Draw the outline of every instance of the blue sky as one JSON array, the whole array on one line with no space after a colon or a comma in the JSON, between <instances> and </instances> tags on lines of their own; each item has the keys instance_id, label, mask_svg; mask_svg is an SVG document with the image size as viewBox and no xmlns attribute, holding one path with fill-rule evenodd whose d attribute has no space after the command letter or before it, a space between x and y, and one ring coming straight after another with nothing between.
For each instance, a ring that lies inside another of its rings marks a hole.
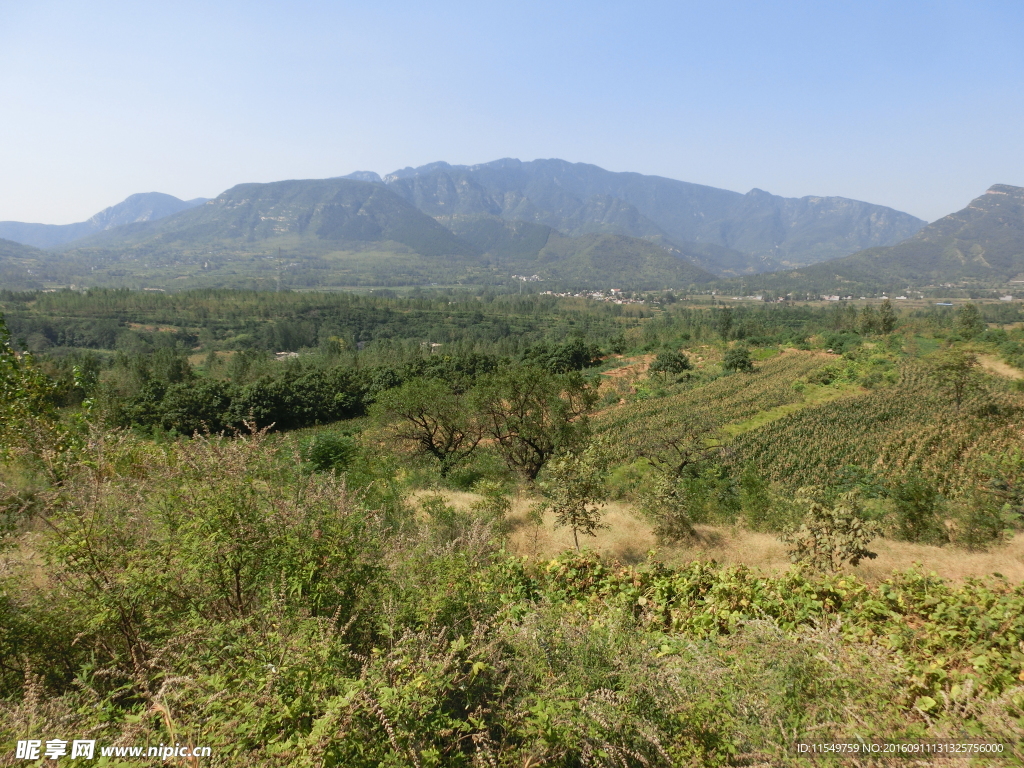
<instances>
[{"instance_id":1,"label":"blue sky","mask_svg":"<svg viewBox=\"0 0 1024 768\"><path fill-rule=\"evenodd\" d=\"M162 191L184 198L212 196L237 183L341 175L358 169L385 172L439 160L468 165L504 157L558 157L617 170L655 174L745 192L755 186L785 196L838 195L889 205L930 220L960 208L992 183L1024 184L1024 2L821 1L805 2L446 2L83 2L0 0L0 219L62 223L80 220L134 192Z\"/></svg>"}]
</instances>

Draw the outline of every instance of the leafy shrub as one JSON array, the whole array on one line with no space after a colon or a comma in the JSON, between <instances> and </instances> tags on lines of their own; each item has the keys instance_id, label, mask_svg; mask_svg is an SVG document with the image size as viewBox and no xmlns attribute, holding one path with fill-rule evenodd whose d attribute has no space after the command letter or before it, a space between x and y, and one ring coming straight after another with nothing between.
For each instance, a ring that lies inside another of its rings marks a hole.
<instances>
[{"instance_id":1,"label":"leafy shrub","mask_svg":"<svg viewBox=\"0 0 1024 768\"><path fill-rule=\"evenodd\" d=\"M483 497L471 505L471 510L482 520L502 533L508 531L508 516L511 512L512 503L505 486L492 480L481 480L474 485L473 490Z\"/></svg>"},{"instance_id":2,"label":"leafy shrub","mask_svg":"<svg viewBox=\"0 0 1024 768\"><path fill-rule=\"evenodd\" d=\"M548 464L545 480L541 485L547 499L546 506L555 516L556 526L569 527L572 531L576 548L580 549L578 534L594 536L596 531L608 527L600 521L607 492L604 481L609 458L607 446L599 441L592 441L584 448L575 452L559 455Z\"/></svg>"},{"instance_id":3,"label":"leafy shrub","mask_svg":"<svg viewBox=\"0 0 1024 768\"><path fill-rule=\"evenodd\" d=\"M743 523L749 530L769 532L779 532L791 523L791 509L770 484L753 466L747 465L739 478L739 498Z\"/></svg>"},{"instance_id":4,"label":"leafy shrub","mask_svg":"<svg viewBox=\"0 0 1024 768\"><path fill-rule=\"evenodd\" d=\"M583 369L595 365L600 361L601 351L596 345L588 344L583 338L574 338L560 345L539 344L531 348L524 356L524 363L531 365L535 365L553 374L562 374Z\"/></svg>"},{"instance_id":5,"label":"leafy shrub","mask_svg":"<svg viewBox=\"0 0 1024 768\"><path fill-rule=\"evenodd\" d=\"M953 527L951 539L957 545L973 551L983 551L994 545L1006 542L1013 537L1015 525L1020 521L1020 516L1010 504L1001 504L990 496L980 492L976 492L957 502L953 511Z\"/></svg>"},{"instance_id":6,"label":"leafy shrub","mask_svg":"<svg viewBox=\"0 0 1024 768\"><path fill-rule=\"evenodd\" d=\"M900 540L933 544L940 544L948 542L948 533L945 527L942 514L944 509L943 500L936 487L918 474L911 474L890 490L889 496L893 504L893 522L890 527L892 536Z\"/></svg>"},{"instance_id":7,"label":"leafy shrub","mask_svg":"<svg viewBox=\"0 0 1024 768\"><path fill-rule=\"evenodd\" d=\"M316 435L303 446L300 453L302 460L308 463L313 471L341 473L348 469L358 449L354 440L351 436L328 432L321 432Z\"/></svg>"},{"instance_id":8,"label":"leafy shrub","mask_svg":"<svg viewBox=\"0 0 1024 768\"><path fill-rule=\"evenodd\" d=\"M829 385L838 379L842 374L842 368L834 364L828 364L808 374L806 378L808 383L820 385Z\"/></svg>"},{"instance_id":9,"label":"leafy shrub","mask_svg":"<svg viewBox=\"0 0 1024 768\"><path fill-rule=\"evenodd\" d=\"M845 332L831 332L823 335L823 343L826 348L832 351L836 354L845 355L853 352L860 346L863 341L862 337L857 333L843 331Z\"/></svg>"},{"instance_id":10,"label":"leafy shrub","mask_svg":"<svg viewBox=\"0 0 1024 768\"><path fill-rule=\"evenodd\" d=\"M648 475L637 496L637 507L652 525L654 535L660 543L673 543L694 538L696 534L684 490L671 476L658 472L653 472Z\"/></svg>"},{"instance_id":11,"label":"leafy shrub","mask_svg":"<svg viewBox=\"0 0 1024 768\"><path fill-rule=\"evenodd\" d=\"M957 309L953 332L963 339L970 340L984 331L986 327L985 323L979 311L978 306L972 303L967 303L962 305Z\"/></svg>"},{"instance_id":12,"label":"leafy shrub","mask_svg":"<svg viewBox=\"0 0 1024 768\"><path fill-rule=\"evenodd\" d=\"M854 492L843 493L831 509L814 497L819 491L813 488L803 488L798 492L797 501L806 509L803 521L799 528L789 528L782 539L793 546L789 556L794 563L806 565L813 569L826 572L835 572L847 563L856 566L863 558L874 559L878 555L866 548L875 535L874 525L864 521L858 495Z\"/></svg>"},{"instance_id":13,"label":"leafy shrub","mask_svg":"<svg viewBox=\"0 0 1024 768\"><path fill-rule=\"evenodd\" d=\"M442 495L431 495L423 498L420 502L421 509L427 515L430 525L431 534L441 543L452 543L467 535L473 521L474 516L449 504Z\"/></svg>"}]
</instances>

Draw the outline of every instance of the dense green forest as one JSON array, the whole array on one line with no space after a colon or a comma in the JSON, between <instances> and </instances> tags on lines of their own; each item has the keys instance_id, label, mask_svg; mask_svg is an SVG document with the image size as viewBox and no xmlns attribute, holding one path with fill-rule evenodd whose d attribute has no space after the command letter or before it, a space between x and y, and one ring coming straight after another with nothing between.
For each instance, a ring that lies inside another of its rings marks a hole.
<instances>
[{"instance_id":1,"label":"dense green forest","mask_svg":"<svg viewBox=\"0 0 1024 768\"><path fill-rule=\"evenodd\" d=\"M617 300L439 290L411 295L226 291L144 292L0 292L0 741L89 738L101 745L176 744L211 747L210 765L423 766L612 766L869 764L857 757L799 754L797 743L974 740L1001 744L1000 764L1024 764L1024 587L1014 559L1024 512L1024 314L1017 302L889 303L715 302L666 292L621 294ZM1006 563L978 579L911 568L864 570L895 547L922 557ZM772 570L708 557L717 540L739 535L784 547L792 564ZM618 535L625 543L617 560L596 545ZM556 530L570 535L544 550L536 543ZM632 546L641 528L652 552Z\"/></svg>"}]
</instances>

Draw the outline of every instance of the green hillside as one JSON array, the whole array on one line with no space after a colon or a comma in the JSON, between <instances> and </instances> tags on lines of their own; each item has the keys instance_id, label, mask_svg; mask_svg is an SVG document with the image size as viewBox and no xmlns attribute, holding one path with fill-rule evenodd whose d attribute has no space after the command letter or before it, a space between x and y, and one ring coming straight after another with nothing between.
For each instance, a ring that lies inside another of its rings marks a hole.
<instances>
[{"instance_id":1,"label":"green hillside","mask_svg":"<svg viewBox=\"0 0 1024 768\"><path fill-rule=\"evenodd\" d=\"M558 231L544 224L521 221L508 221L494 215L486 214L471 214L441 218L440 221L459 237L490 256L494 264L516 268L525 260L535 259L551 237L558 236Z\"/></svg>"},{"instance_id":2,"label":"green hillside","mask_svg":"<svg viewBox=\"0 0 1024 768\"><path fill-rule=\"evenodd\" d=\"M715 276L657 245L644 240L616 235L589 235L573 238L563 237L555 234L538 255L535 264L540 274L550 275L551 279L573 286L601 286L618 287L633 290L646 290L667 287L686 287L692 284L708 283Z\"/></svg>"},{"instance_id":3,"label":"green hillside","mask_svg":"<svg viewBox=\"0 0 1024 768\"><path fill-rule=\"evenodd\" d=\"M240 185L205 203L163 220L122 225L71 243L62 251L21 250L20 262L11 261L1 287L121 286L183 290L202 287L255 288L310 288L356 286L405 286L431 284L509 284L514 273L538 274L550 289L624 287L638 289L678 288L712 280L712 275L691 263L679 248L666 249L646 240L597 233L572 239L543 224L507 220L486 213L442 218L447 228L380 184L348 179L333 179Z\"/></svg>"},{"instance_id":4,"label":"green hillside","mask_svg":"<svg viewBox=\"0 0 1024 768\"><path fill-rule=\"evenodd\" d=\"M258 243L272 251L278 239L297 236L303 240L321 244L322 251L339 250L343 244L388 241L401 244L424 256L476 256L476 251L424 214L378 185L348 180L303 180L258 184L242 184L228 190L205 204L158 222L131 225L87 238L74 244L76 250L105 247L136 248L152 253L186 253L203 248L212 242Z\"/></svg>"},{"instance_id":5,"label":"green hillside","mask_svg":"<svg viewBox=\"0 0 1024 768\"><path fill-rule=\"evenodd\" d=\"M826 283L830 280L836 283L903 283L921 285L955 282L1001 285L1024 273L1024 188L995 184L986 193L972 201L968 206L929 225L911 238L891 247L869 249L847 257L801 269L786 276L816 284Z\"/></svg>"},{"instance_id":6,"label":"green hillside","mask_svg":"<svg viewBox=\"0 0 1024 768\"><path fill-rule=\"evenodd\" d=\"M95 233L131 223L153 221L170 216L205 202L205 197L184 201L167 194L152 192L131 195L122 202L107 208L83 222L61 225L0 221L0 238L6 238L24 244L40 248L58 247L64 244Z\"/></svg>"},{"instance_id":7,"label":"green hillside","mask_svg":"<svg viewBox=\"0 0 1024 768\"><path fill-rule=\"evenodd\" d=\"M874 765L872 757L801 754L798 745L977 745L979 765L1021 765L1024 662L1024 456L1019 447L1024 401L1019 369L978 370L998 352L1019 364L1024 351L1020 306L972 305L955 313L897 311L887 325L841 307L766 305L726 311L685 301L623 305L573 298L439 290L410 296L301 292L0 292L0 376L0 574L0 742L11 751L64 734L87 734L105 759L126 744L187 745L209 751L210 764L254 768L696 766ZM965 362L972 386L961 402L941 373L952 359ZM20 336L38 353L15 354ZM986 327L994 312L1010 329Z\"/></svg>"},{"instance_id":8,"label":"green hillside","mask_svg":"<svg viewBox=\"0 0 1024 768\"><path fill-rule=\"evenodd\" d=\"M529 222L506 220L487 214L452 217L444 222L452 231L484 252L492 267L518 273L536 274L553 287L619 287L634 290L684 287L714 280L714 275L694 264L702 256L634 237L593 233L571 238L546 225Z\"/></svg>"},{"instance_id":9,"label":"green hillside","mask_svg":"<svg viewBox=\"0 0 1024 768\"><path fill-rule=\"evenodd\" d=\"M298 288L361 285L413 285L471 277L480 254L478 250L379 185L347 180L315 180L240 185L203 204L162 220L125 225L74 242L50 264L46 277L54 285L81 284L177 289L205 287L269 288L283 285Z\"/></svg>"},{"instance_id":10,"label":"green hillside","mask_svg":"<svg viewBox=\"0 0 1024 768\"><path fill-rule=\"evenodd\" d=\"M0 287L20 290L33 289L42 287L41 276L41 265L47 261L48 257L46 253L35 248L5 239L0 239Z\"/></svg>"}]
</instances>

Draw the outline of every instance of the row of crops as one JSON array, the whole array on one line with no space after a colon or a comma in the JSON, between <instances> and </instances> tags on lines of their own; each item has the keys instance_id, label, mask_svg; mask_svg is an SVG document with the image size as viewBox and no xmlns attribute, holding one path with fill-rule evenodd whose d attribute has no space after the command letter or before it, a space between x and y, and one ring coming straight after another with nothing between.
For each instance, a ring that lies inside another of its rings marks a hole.
<instances>
[{"instance_id":1,"label":"row of crops","mask_svg":"<svg viewBox=\"0 0 1024 768\"><path fill-rule=\"evenodd\" d=\"M661 432L682 419L701 423L713 428L783 405L800 402L802 394L792 386L799 379L834 362L835 356L818 353L789 350L770 359L758 362L753 373L720 376L708 382L698 377L690 384L682 384L681 390L664 397L640 400L602 414L596 421L597 429L611 433L640 431L654 434Z\"/></svg>"},{"instance_id":2,"label":"row of crops","mask_svg":"<svg viewBox=\"0 0 1024 768\"><path fill-rule=\"evenodd\" d=\"M995 388L979 391L957 409L948 396L937 388L917 364L906 362L896 385L845 399L807 408L738 436L733 445L733 461L742 465L752 464L767 479L788 485L817 485L838 483L845 468L854 465L871 470L879 477L892 479L908 473L920 474L936 484L946 495L957 495L985 480L992 463L1019 444L1024 421L1024 395Z\"/></svg>"}]
</instances>

